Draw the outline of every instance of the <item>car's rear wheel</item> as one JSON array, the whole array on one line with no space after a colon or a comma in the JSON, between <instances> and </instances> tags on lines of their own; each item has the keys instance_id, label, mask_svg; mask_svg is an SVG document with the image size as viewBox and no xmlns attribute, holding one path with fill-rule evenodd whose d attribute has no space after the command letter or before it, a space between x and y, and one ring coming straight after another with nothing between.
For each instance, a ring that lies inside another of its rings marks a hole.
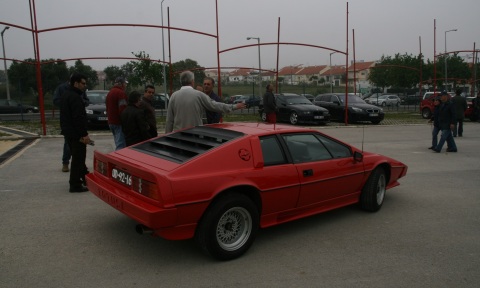
<instances>
[{"instance_id":1,"label":"car's rear wheel","mask_svg":"<svg viewBox=\"0 0 480 288\"><path fill-rule=\"evenodd\" d=\"M292 112L291 112L290 116L289 120L290 118L290 124L295 125L298 123L298 114L294 111Z\"/></svg>"},{"instance_id":2,"label":"car's rear wheel","mask_svg":"<svg viewBox=\"0 0 480 288\"><path fill-rule=\"evenodd\" d=\"M229 260L237 258L246 252L252 244L255 238L259 225L259 213L256 206L247 196L241 194L231 193L220 198L211 205L202 218L197 228L195 238L197 242L203 250L215 258L222 260Z\"/></svg>"},{"instance_id":3,"label":"car's rear wheel","mask_svg":"<svg viewBox=\"0 0 480 288\"><path fill-rule=\"evenodd\" d=\"M423 108L422 111L422 117L425 119L430 119L432 114L430 109L428 108Z\"/></svg>"},{"instance_id":4,"label":"car's rear wheel","mask_svg":"<svg viewBox=\"0 0 480 288\"><path fill-rule=\"evenodd\" d=\"M371 121L373 125L374 123L376 125L380 123L382 121L380 120L373 120Z\"/></svg>"},{"instance_id":5,"label":"car's rear wheel","mask_svg":"<svg viewBox=\"0 0 480 288\"><path fill-rule=\"evenodd\" d=\"M360 205L362 209L372 212L378 211L381 207L383 203L385 197L386 189L386 178L384 169L378 166L371 174L369 178L363 188L361 193L360 200Z\"/></svg>"}]
</instances>

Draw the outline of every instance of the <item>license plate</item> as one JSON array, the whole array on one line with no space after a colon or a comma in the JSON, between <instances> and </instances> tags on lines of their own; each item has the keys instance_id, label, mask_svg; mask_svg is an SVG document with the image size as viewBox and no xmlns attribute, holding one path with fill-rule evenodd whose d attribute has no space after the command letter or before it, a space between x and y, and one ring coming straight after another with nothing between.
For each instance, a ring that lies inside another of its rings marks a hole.
<instances>
[{"instance_id":1,"label":"license plate","mask_svg":"<svg viewBox=\"0 0 480 288\"><path fill-rule=\"evenodd\" d=\"M112 178L121 183L128 186L131 186L132 182L132 178L131 175L123 171L113 168L112 171Z\"/></svg>"},{"instance_id":2,"label":"license plate","mask_svg":"<svg viewBox=\"0 0 480 288\"><path fill-rule=\"evenodd\" d=\"M378 115L378 113L370 113L369 116L372 117L377 117Z\"/></svg>"},{"instance_id":3,"label":"license plate","mask_svg":"<svg viewBox=\"0 0 480 288\"><path fill-rule=\"evenodd\" d=\"M98 120L101 121L106 121L109 119L106 117L98 117Z\"/></svg>"},{"instance_id":4,"label":"license plate","mask_svg":"<svg viewBox=\"0 0 480 288\"><path fill-rule=\"evenodd\" d=\"M324 119L324 116L314 116L314 119Z\"/></svg>"}]
</instances>

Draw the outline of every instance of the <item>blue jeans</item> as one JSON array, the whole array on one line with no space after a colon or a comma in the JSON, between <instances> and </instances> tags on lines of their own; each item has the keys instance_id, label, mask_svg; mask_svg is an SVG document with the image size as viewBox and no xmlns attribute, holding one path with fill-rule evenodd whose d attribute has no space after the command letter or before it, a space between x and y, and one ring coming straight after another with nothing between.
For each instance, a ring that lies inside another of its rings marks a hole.
<instances>
[{"instance_id":1,"label":"blue jeans","mask_svg":"<svg viewBox=\"0 0 480 288\"><path fill-rule=\"evenodd\" d=\"M69 146L65 137L64 140L63 152L62 159L62 164L64 164L68 165L71 157L71 154Z\"/></svg>"},{"instance_id":2,"label":"blue jeans","mask_svg":"<svg viewBox=\"0 0 480 288\"><path fill-rule=\"evenodd\" d=\"M441 133L441 137L438 144L436 148L437 151L441 151L442 148L445 142L447 142L447 149L453 150L456 151L457 149L452 133L452 131L451 129L447 129L443 130L442 128Z\"/></svg>"},{"instance_id":3,"label":"blue jeans","mask_svg":"<svg viewBox=\"0 0 480 288\"><path fill-rule=\"evenodd\" d=\"M122 129L121 125L115 125L109 124L109 127L114 137L115 146L116 146L115 150L118 150L126 147L126 143L124 135Z\"/></svg>"}]
</instances>

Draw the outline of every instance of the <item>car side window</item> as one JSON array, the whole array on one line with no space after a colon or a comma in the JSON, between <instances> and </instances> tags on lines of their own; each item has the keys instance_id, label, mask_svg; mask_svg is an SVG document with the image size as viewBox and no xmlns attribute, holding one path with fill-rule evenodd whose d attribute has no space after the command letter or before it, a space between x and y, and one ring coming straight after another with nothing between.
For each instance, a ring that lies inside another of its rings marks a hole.
<instances>
[{"instance_id":1,"label":"car side window","mask_svg":"<svg viewBox=\"0 0 480 288\"><path fill-rule=\"evenodd\" d=\"M340 158L351 157L352 153L349 147L344 145L344 144L337 142L331 139L318 134L317 137L320 141L326 148L329 152L333 158Z\"/></svg>"},{"instance_id":2,"label":"car side window","mask_svg":"<svg viewBox=\"0 0 480 288\"><path fill-rule=\"evenodd\" d=\"M287 161L280 144L278 140L275 136L268 136L264 137L261 137L260 140L264 162L264 166L269 166L274 165L285 164Z\"/></svg>"},{"instance_id":3,"label":"car side window","mask_svg":"<svg viewBox=\"0 0 480 288\"><path fill-rule=\"evenodd\" d=\"M294 163L301 163L331 159L332 159L332 156L323 144L319 140L315 135L311 134L289 134L283 135L283 139L284 139L292 157Z\"/></svg>"}]
</instances>

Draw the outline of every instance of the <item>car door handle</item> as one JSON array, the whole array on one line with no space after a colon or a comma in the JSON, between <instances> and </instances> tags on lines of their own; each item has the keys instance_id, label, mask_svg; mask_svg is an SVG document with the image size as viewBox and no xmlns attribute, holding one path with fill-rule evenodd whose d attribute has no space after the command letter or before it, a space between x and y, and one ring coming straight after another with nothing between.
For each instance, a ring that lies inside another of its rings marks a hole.
<instances>
[{"instance_id":1,"label":"car door handle","mask_svg":"<svg viewBox=\"0 0 480 288\"><path fill-rule=\"evenodd\" d=\"M306 177L313 176L313 170L311 169L306 169L308 170L303 170L303 176Z\"/></svg>"}]
</instances>

